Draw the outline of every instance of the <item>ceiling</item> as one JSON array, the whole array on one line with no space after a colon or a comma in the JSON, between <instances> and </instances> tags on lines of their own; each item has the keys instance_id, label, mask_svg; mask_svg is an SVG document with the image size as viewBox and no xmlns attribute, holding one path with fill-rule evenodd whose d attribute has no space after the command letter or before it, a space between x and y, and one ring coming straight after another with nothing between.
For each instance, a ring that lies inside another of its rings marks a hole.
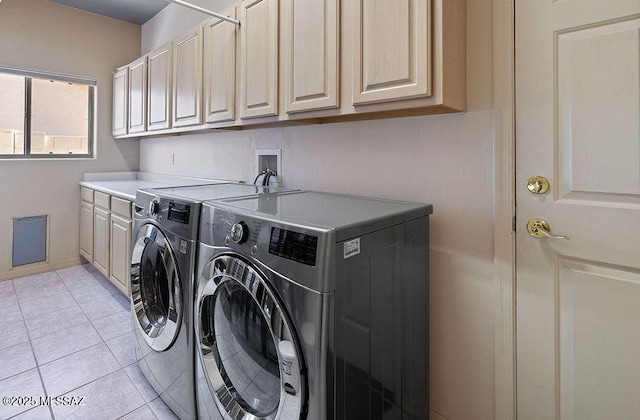
<instances>
[{"instance_id":1,"label":"ceiling","mask_svg":"<svg viewBox=\"0 0 640 420\"><path fill-rule=\"evenodd\" d=\"M52 1L61 4L117 19L141 25L149 20L170 3L166 0L50 0Z\"/></svg>"}]
</instances>

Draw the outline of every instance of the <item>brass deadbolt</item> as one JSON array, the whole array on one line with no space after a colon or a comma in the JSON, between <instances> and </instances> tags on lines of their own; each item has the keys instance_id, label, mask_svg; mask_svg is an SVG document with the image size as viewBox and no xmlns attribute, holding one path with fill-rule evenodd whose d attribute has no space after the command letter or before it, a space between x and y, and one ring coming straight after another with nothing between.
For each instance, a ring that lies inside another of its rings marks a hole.
<instances>
[{"instance_id":1,"label":"brass deadbolt","mask_svg":"<svg viewBox=\"0 0 640 420\"><path fill-rule=\"evenodd\" d=\"M532 176L527 181L527 188L531 193L536 194L542 194L546 193L549 189L549 181L545 177L539 176Z\"/></svg>"}]
</instances>

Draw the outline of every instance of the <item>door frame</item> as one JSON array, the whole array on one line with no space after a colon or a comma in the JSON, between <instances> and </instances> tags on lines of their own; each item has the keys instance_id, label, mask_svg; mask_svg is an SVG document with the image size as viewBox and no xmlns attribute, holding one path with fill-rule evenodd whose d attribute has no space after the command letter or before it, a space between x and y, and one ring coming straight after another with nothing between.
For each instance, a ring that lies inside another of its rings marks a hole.
<instances>
[{"instance_id":1,"label":"door frame","mask_svg":"<svg viewBox=\"0 0 640 420\"><path fill-rule=\"evenodd\" d=\"M494 258L496 301L495 311L494 356L494 407L496 420L511 420L516 418L516 285L515 182L515 42L515 0L493 0L493 66L494 116L493 120L494 134Z\"/></svg>"}]
</instances>

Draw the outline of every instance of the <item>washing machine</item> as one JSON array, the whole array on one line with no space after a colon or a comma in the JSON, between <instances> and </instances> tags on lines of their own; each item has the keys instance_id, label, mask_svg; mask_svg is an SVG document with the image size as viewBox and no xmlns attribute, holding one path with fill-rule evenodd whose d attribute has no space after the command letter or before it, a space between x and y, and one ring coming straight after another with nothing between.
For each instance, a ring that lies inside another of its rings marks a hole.
<instances>
[{"instance_id":1,"label":"washing machine","mask_svg":"<svg viewBox=\"0 0 640 420\"><path fill-rule=\"evenodd\" d=\"M429 414L428 353L428 247L430 205L308 191L221 200L203 203L197 268L195 312L197 391L198 415L204 419L322 420L329 419L427 419Z\"/></svg>"},{"instance_id":2,"label":"washing machine","mask_svg":"<svg viewBox=\"0 0 640 420\"><path fill-rule=\"evenodd\" d=\"M202 201L216 198L266 194L270 189L235 183L212 183L203 185L138 190L135 203L131 272L131 296L134 331L134 346L137 363L146 378L160 396L180 419L196 419L194 380L193 308L195 268L200 210Z\"/></svg>"}]
</instances>

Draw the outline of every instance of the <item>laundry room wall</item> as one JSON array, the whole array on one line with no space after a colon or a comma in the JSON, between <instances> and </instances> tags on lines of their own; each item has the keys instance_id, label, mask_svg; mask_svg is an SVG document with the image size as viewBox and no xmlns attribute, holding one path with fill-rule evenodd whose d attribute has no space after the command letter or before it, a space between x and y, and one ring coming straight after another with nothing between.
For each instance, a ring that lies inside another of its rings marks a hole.
<instances>
[{"instance_id":1,"label":"laundry room wall","mask_svg":"<svg viewBox=\"0 0 640 420\"><path fill-rule=\"evenodd\" d=\"M140 26L100 16L44 0L3 0L0 4L0 65L93 78L97 80L97 135L95 141L96 159L64 159L0 160L0 280L78 264L79 212L79 182L85 172L131 171L139 168L139 140L114 140L111 135L112 83L112 71L140 56ZM49 215L49 261L11 269L12 243L12 218L43 214Z\"/></svg>"},{"instance_id":2,"label":"laundry room wall","mask_svg":"<svg viewBox=\"0 0 640 420\"><path fill-rule=\"evenodd\" d=\"M284 187L313 189L431 203L435 206L431 220L430 325L431 359L430 363L431 405L434 419L494 419L494 311L495 303L493 257L493 149L494 145L493 116L492 0L468 0L468 113L252 130L224 132L141 139L141 170L154 172L239 179L252 182L255 176L255 148L282 148L282 171ZM168 41L207 17L176 5L170 5L142 27L142 52L146 53ZM197 4L220 12L235 2L228 0L194 0ZM171 164L172 152L176 160Z\"/></svg>"}]
</instances>

